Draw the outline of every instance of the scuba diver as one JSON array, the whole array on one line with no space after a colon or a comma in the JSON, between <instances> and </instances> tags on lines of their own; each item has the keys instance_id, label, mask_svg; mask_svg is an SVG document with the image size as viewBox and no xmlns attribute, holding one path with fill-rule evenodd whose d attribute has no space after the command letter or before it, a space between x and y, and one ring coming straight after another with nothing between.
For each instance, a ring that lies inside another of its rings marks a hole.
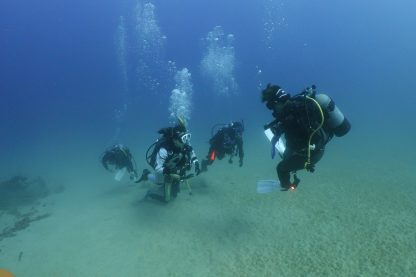
<instances>
[{"instance_id":1,"label":"scuba diver","mask_svg":"<svg viewBox=\"0 0 416 277\"><path fill-rule=\"evenodd\" d=\"M143 181L149 180L158 185L158 188L149 190L145 198L149 197L166 203L175 198L180 190L180 182L185 181L190 189L187 179L192 178L194 174L187 174L187 171L191 170L192 165L194 165L195 174L199 175L200 171L199 163L197 158L190 143L191 135L187 130L183 121L178 118L178 124L174 127L161 128L158 132L161 136L158 140L149 147L146 153L146 161L156 172L152 175L148 169L144 169L140 179L136 183Z\"/></svg>"},{"instance_id":2,"label":"scuba diver","mask_svg":"<svg viewBox=\"0 0 416 277\"><path fill-rule=\"evenodd\" d=\"M310 172L314 172L314 168L317 162L323 157L325 146L334 136L341 137L348 133L351 127L350 123L347 119L341 112L330 97L324 94L316 94L316 88L314 85L299 94L292 96L284 91L280 86L268 84L266 88L262 91L261 99L263 103L266 103L267 108L273 111L273 117L276 119L263 127L267 130L270 129L273 134L272 143L272 158L274 158L275 152L275 146L284 142L284 148L283 153L279 152L283 160L277 165L276 169L280 184L282 190L295 190L300 181L295 174L297 170L305 169ZM290 181L290 173L294 172L294 182Z\"/></svg>"},{"instance_id":3,"label":"scuba diver","mask_svg":"<svg viewBox=\"0 0 416 277\"><path fill-rule=\"evenodd\" d=\"M233 162L232 158L238 155L239 159L239 166L242 167L243 163L244 154L243 147L243 142L242 135L244 131L244 126L243 122L236 121L229 124L217 124L213 127L211 132L212 138L209 140L210 146L206 159L203 160L201 164L201 171L207 171L207 167L213 163L216 158L221 160L226 156L224 155L229 155L229 163ZM224 126L213 135L214 128L220 125Z\"/></svg>"},{"instance_id":4,"label":"scuba diver","mask_svg":"<svg viewBox=\"0 0 416 277\"><path fill-rule=\"evenodd\" d=\"M135 161L131 154L130 150L125 146L121 144L116 144L107 149L101 156L101 162L105 169L111 172L117 171L115 178L118 181L120 181L124 174L126 169L130 176L130 180L136 181L138 178Z\"/></svg>"}]
</instances>

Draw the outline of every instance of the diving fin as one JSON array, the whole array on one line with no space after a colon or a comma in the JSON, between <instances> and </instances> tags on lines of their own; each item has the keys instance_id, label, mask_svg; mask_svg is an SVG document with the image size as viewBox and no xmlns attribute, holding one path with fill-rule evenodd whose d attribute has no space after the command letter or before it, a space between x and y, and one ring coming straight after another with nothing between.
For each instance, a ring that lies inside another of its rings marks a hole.
<instances>
[{"instance_id":1,"label":"diving fin","mask_svg":"<svg viewBox=\"0 0 416 277\"><path fill-rule=\"evenodd\" d=\"M269 193L280 189L280 182L276 180L261 180L257 181L257 193L262 194Z\"/></svg>"}]
</instances>

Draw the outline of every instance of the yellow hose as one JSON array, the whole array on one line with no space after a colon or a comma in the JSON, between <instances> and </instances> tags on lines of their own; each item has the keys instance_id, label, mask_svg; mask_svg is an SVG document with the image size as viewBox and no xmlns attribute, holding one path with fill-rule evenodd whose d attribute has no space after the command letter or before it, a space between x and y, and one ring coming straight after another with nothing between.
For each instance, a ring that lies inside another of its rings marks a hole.
<instances>
[{"instance_id":1,"label":"yellow hose","mask_svg":"<svg viewBox=\"0 0 416 277\"><path fill-rule=\"evenodd\" d=\"M311 142L312 138L319 129L321 129L324 123L324 115L321 107L319 103L314 99L308 96L305 97L310 100L311 100L315 103L319 110L321 117L321 122L319 126L312 132L309 138L307 148L307 160L305 163L304 168L309 171L310 169L311 161Z\"/></svg>"}]
</instances>

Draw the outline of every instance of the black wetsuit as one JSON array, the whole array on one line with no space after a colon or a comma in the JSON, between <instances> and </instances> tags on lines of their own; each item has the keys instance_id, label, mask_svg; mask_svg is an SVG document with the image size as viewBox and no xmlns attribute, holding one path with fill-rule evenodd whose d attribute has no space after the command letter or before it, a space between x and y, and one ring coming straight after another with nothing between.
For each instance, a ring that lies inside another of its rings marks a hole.
<instances>
[{"instance_id":1,"label":"black wetsuit","mask_svg":"<svg viewBox=\"0 0 416 277\"><path fill-rule=\"evenodd\" d=\"M206 160L202 161L202 166L203 170L206 170L206 166L212 164L217 157L219 160L224 159L225 155L230 155L230 162L232 162L232 157L235 155L239 155L240 165L241 167L244 156L243 145L242 133L236 131L232 126L228 126L220 129L209 141L210 145Z\"/></svg>"},{"instance_id":2,"label":"black wetsuit","mask_svg":"<svg viewBox=\"0 0 416 277\"><path fill-rule=\"evenodd\" d=\"M294 172L305 168L305 164L307 161L307 152L309 139L313 131L318 128L321 122L321 118L319 109L316 104L306 98L302 94L291 98L285 105L282 111L278 113L274 112L273 114L276 120L269 125L275 136L279 137L284 133L286 141L286 149L283 155L283 159L276 167L277 172L280 183L283 188L287 188L291 185L290 178L290 172ZM313 171L313 166L323 157L325 146L333 136L333 134L326 122L327 115L324 110L324 125L312 136L311 145L315 145L314 150L311 150L311 155L310 159L311 165L311 171Z\"/></svg>"}]
</instances>

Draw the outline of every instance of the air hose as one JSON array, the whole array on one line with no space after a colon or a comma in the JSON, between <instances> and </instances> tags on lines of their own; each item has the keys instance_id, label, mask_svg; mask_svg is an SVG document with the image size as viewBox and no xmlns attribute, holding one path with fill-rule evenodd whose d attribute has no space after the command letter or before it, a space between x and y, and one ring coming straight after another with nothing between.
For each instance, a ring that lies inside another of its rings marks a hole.
<instances>
[{"instance_id":1,"label":"air hose","mask_svg":"<svg viewBox=\"0 0 416 277\"><path fill-rule=\"evenodd\" d=\"M316 132L320 129L321 129L324 123L324 115L321 107L319 103L314 99L308 96L304 96L308 99L314 102L318 108L321 118L321 122L319 126L314 130L313 131L309 137L307 148L307 160L305 163L304 168L309 171L313 171L313 169L311 166L311 147L312 149L311 141Z\"/></svg>"}]
</instances>

